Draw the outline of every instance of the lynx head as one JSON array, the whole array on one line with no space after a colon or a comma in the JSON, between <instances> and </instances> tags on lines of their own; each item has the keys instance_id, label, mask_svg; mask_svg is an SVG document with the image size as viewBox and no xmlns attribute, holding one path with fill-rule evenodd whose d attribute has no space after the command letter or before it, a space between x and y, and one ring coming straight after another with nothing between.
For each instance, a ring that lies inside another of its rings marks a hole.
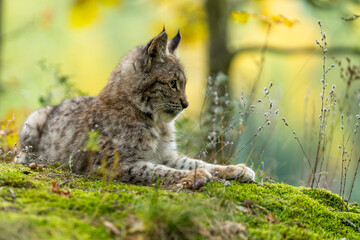
<instances>
[{"instance_id":1,"label":"lynx head","mask_svg":"<svg viewBox=\"0 0 360 240\"><path fill-rule=\"evenodd\" d=\"M155 121L163 121L168 122L172 120L189 105L185 91L186 82L186 78L183 67L175 54L175 51L181 40L180 32L174 37L168 41L168 36L164 28L161 33L144 45L136 48L129 52L114 71L110 78L109 82L100 95L100 99L104 100L116 107L119 101L124 102L124 100L142 112L146 117Z\"/></svg>"}]
</instances>

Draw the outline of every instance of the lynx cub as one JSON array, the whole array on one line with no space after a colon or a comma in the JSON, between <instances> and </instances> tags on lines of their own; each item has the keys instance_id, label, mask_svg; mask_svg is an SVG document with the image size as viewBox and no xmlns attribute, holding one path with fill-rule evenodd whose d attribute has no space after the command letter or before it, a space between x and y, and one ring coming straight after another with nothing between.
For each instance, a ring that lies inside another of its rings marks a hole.
<instances>
[{"instance_id":1,"label":"lynx cub","mask_svg":"<svg viewBox=\"0 0 360 240\"><path fill-rule=\"evenodd\" d=\"M79 97L68 100L57 106L48 106L35 111L29 116L20 133L20 141L21 147L32 146L32 152L23 151L16 162L25 163L34 161L33 155L39 156L49 162L58 162L68 165L71 158L71 169L78 173L87 173L97 170L105 159L109 168L115 168L117 178L121 181L130 183L147 185L153 183L159 179L167 186L191 188L199 181L203 183L210 181L212 178L235 179L241 182L249 182L253 180L255 175L253 171L242 164L227 166L214 165L198 160L178 155L175 139L174 119L189 105L185 91L186 79L183 67L174 53L180 42L181 38L180 32L169 41L165 28L161 33L146 44L135 48L126 55L115 69L110 77L109 82L97 97ZM84 146L87 142L90 131L98 131L98 151L86 151Z\"/></svg>"}]
</instances>

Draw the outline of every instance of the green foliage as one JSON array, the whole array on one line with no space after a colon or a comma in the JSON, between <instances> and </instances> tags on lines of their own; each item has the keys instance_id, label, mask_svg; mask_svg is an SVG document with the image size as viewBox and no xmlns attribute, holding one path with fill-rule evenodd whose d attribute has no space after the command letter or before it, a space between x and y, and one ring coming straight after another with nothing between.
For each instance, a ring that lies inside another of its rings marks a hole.
<instances>
[{"instance_id":1,"label":"green foliage","mask_svg":"<svg viewBox=\"0 0 360 240\"><path fill-rule=\"evenodd\" d=\"M96 131L92 131L88 132L88 139L85 145L85 151L98 151L99 149L98 145L99 137L99 133L97 129Z\"/></svg>"},{"instance_id":2,"label":"green foliage","mask_svg":"<svg viewBox=\"0 0 360 240\"><path fill-rule=\"evenodd\" d=\"M87 94L74 86L69 80L69 76L65 75L60 72L59 66L53 65L48 64L45 60L41 60L39 63L41 70L50 74L51 75L51 79L54 83L52 87L50 87L48 93L44 96L39 97L39 103L43 106L54 105L58 104L68 99L80 96L86 95Z\"/></svg>"},{"instance_id":3,"label":"green foliage","mask_svg":"<svg viewBox=\"0 0 360 240\"><path fill-rule=\"evenodd\" d=\"M356 225L360 225L360 207L356 204L349 204L349 211L338 211L339 196L326 191L321 192L307 188L295 187L284 184L270 184L268 188L253 184L232 183L228 188L217 182L207 184L200 192L172 192L153 187L128 185L114 181L102 181L96 178L78 176L63 170L50 167L43 171L31 170L27 167L10 163L0 163L0 230L2 239L113 239L115 233L105 223L110 223L118 230L119 238L154 239L243 239L244 234L250 239L340 239L344 237L351 239L360 239L360 233L346 223L342 218L347 218ZM228 222L241 224L246 228L245 233L233 233L226 227ZM52 182L57 182L61 191L64 189L70 192L68 198L60 195L52 190ZM254 203L246 209L246 199L250 199Z\"/></svg>"},{"instance_id":4,"label":"green foliage","mask_svg":"<svg viewBox=\"0 0 360 240\"><path fill-rule=\"evenodd\" d=\"M17 130L15 124L14 125L15 119L15 114L13 114L12 118L6 121L2 121L0 118L0 161L11 161L16 155L18 151L17 145L16 140L17 142L17 136L16 134Z\"/></svg>"}]
</instances>

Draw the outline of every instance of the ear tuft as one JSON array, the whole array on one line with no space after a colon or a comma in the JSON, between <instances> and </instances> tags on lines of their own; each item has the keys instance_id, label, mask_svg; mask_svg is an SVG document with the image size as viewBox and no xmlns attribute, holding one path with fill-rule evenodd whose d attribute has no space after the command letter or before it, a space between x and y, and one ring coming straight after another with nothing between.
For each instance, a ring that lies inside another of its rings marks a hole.
<instances>
[{"instance_id":1,"label":"ear tuft","mask_svg":"<svg viewBox=\"0 0 360 240\"><path fill-rule=\"evenodd\" d=\"M156 58L162 59L162 58L166 53L166 49L168 37L167 32L166 34L165 28L160 34L150 41L149 48L148 46L147 52L149 57L153 59Z\"/></svg>"},{"instance_id":2,"label":"ear tuft","mask_svg":"<svg viewBox=\"0 0 360 240\"><path fill-rule=\"evenodd\" d=\"M162 32L150 41L145 47L147 58L146 56L145 71L149 71L155 61L164 62L163 58L166 54L166 51L168 36L165 29L164 25Z\"/></svg>"},{"instance_id":3,"label":"ear tuft","mask_svg":"<svg viewBox=\"0 0 360 240\"><path fill-rule=\"evenodd\" d=\"M180 29L179 29L177 34L169 41L168 45L168 49L170 53L174 53L174 52L177 48L181 40L181 38Z\"/></svg>"}]
</instances>

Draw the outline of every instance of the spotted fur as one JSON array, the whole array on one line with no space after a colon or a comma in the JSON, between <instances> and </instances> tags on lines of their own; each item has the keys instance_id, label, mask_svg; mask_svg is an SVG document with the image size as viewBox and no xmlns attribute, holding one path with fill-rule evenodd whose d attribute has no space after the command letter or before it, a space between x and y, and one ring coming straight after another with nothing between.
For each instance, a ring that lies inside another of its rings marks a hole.
<instances>
[{"instance_id":1,"label":"spotted fur","mask_svg":"<svg viewBox=\"0 0 360 240\"><path fill-rule=\"evenodd\" d=\"M20 133L20 141L22 148L32 146L33 152L25 151L16 161L23 163L45 158L47 162L59 162L70 167L75 172L84 174L94 172L105 160L108 167L114 170L118 179L125 182L148 185L160 179L165 185L189 188L203 184L215 178L234 179L243 182L248 182L254 179L254 172L242 164L231 166L222 166L209 164L203 161L189 158L178 154L175 139L174 119L189 105L185 91L186 79L184 69L174 53L181 39L180 32L169 41L165 30L146 44L138 47L129 52L115 69L110 77L109 82L97 97L80 97L68 100L56 106L42 108L36 111L29 116ZM85 147L91 131L98 132L98 150L90 151Z\"/></svg>"}]
</instances>

